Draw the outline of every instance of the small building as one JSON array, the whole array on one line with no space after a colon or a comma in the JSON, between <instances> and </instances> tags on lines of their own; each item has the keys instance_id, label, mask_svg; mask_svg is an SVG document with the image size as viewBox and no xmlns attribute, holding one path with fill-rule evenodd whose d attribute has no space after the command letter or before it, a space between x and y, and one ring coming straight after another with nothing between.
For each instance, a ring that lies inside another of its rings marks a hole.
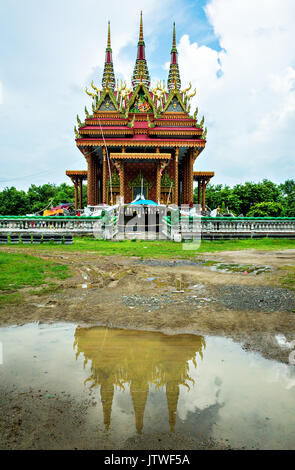
<instances>
[{"instance_id":1,"label":"small building","mask_svg":"<svg viewBox=\"0 0 295 470\"><path fill-rule=\"evenodd\" d=\"M108 26L108 35L102 86L99 90L92 81L90 92L86 87L86 93L92 98L92 113L85 107L86 118L83 123L77 115L78 126L75 128L76 144L87 162L87 171L71 170L66 172L75 185L76 207L82 206L82 182L87 179L87 203L92 206L104 203L114 205L118 197L126 203L130 203L141 192L146 198L162 204L193 204L193 181L199 181L199 201L205 209L205 187L214 172L193 172L194 162L205 147L207 130L204 126L204 117L198 121L198 108L191 114L191 98L196 94L196 90L192 91L191 82L186 89L181 89L181 81L178 63L178 52L176 46L176 36L174 23L170 66L167 84L160 82L152 89L145 51L142 16L141 12L139 38L135 65L130 88L126 84L115 80L111 45L110 22Z\"/></svg>"}]
</instances>

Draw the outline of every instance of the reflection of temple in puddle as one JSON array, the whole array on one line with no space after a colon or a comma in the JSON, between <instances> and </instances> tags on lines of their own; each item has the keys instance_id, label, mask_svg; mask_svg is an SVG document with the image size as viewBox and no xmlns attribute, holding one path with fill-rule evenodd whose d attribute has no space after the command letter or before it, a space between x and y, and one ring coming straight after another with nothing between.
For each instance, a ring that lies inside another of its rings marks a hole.
<instances>
[{"instance_id":1,"label":"reflection of temple in puddle","mask_svg":"<svg viewBox=\"0 0 295 470\"><path fill-rule=\"evenodd\" d=\"M135 415L137 432L141 434L143 427L144 412L151 385L154 385L157 391L165 387L168 407L170 431L174 431L176 419L176 414L180 389L180 385L186 386L189 390L190 385L194 385L194 381L189 374L189 360L197 368L196 357L197 352L203 359L203 349L206 345L204 337L187 335L168 336L158 333L101 328L77 328L75 335L76 359L82 352L85 358L84 366L91 360L91 375L85 382L91 382L91 388L100 386L100 391L104 417L104 424L107 431L110 427L112 406L115 387L125 391L125 386L129 386Z\"/></svg>"}]
</instances>

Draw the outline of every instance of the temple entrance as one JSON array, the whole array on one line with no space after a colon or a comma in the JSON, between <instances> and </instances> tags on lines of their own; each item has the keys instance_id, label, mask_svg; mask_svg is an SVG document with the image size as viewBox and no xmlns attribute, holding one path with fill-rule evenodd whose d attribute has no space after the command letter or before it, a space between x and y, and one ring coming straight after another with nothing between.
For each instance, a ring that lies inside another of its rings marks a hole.
<instances>
[{"instance_id":1,"label":"temple entrance","mask_svg":"<svg viewBox=\"0 0 295 470\"><path fill-rule=\"evenodd\" d=\"M108 195L107 203L110 205L113 203L114 206L116 203L117 197L121 196L120 195L120 188L113 188L112 191L112 199L111 197L111 193L109 190Z\"/></svg>"},{"instance_id":2,"label":"temple entrance","mask_svg":"<svg viewBox=\"0 0 295 470\"><path fill-rule=\"evenodd\" d=\"M140 187L142 186L134 186L133 191L133 201L138 195L142 194L146 200L148 197L148 188L146 186Z\"/></svg>"},{"instance_id":3,"label":"temple entrance","mask_svg":"<svg viewBox=\"0 0 295 470\"><path fill-rule=\"evenodd\" d=\"M161 190L161 194L160 203L165 205L170 204L173 202L173 196L174 198L173 190L165 189L162 188Z\"/></svg>"},{"instance_id":4,"label":"temple entrance","mask_svg":"<svg viewBox=\"0 0 295 470\"><path fill-rule=\"evenodd\" d=\"M149 189L151 189L152 185L151 181L147 180L143 173L140 170L139 172L134 180L129 181L128 185L129 187L132 191L132 200L134 200L138 195L143 194L144 198L148 200L149 193Z\"/></svg>"}]
</instances>

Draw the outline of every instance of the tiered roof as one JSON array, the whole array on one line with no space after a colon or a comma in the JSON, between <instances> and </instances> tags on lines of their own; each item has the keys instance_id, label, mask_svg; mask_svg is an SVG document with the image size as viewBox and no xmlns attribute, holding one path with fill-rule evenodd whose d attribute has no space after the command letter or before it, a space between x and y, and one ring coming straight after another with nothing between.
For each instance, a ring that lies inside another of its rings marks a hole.
<instances>
[{"instance_id":1,"label":"tiered roof","mask_svg":"<svg viewBox=\"0 0 295 470\"><path fill-rule=\"evenodd\" d=\"M173 36L170 68L168 78L167 89L164 83L158 82L156 87L150 89L150 79L145 54L145 45L143 33L143 21L141 12L140 21L140 28L136 62L132 80L132 89L127 87L126 82L117 83L116 87L112 55L110 29L110 24L108 24L108 36L104 71L102 82L102 89L98 89L92 82L91 86L96 93L85 90L92 99L92 115L85 108L86 116L84 123L77 117L79 128L75 129L77 147L100 144L105 140L108 145L148 146L157 145L164 146L195 147L199 149L199 153L205 147L206 139L206 128L204 131L204 118L198 123L197 109L193 115L190 114L190 101L197 91L190 93L191 84L186 89L182 90L177 56L175 22L173 26Z\"/></svg>"}]
</instances>

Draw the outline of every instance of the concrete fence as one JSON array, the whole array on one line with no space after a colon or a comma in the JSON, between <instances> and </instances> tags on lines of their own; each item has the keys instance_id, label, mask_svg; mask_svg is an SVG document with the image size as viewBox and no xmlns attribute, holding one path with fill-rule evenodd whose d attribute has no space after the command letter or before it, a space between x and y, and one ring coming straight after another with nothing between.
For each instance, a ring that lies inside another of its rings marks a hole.
<instances>
[{"instance_id":1,"label":"concrete fence","mask_svg":"<svg viewBox=\"0 0 295 470\"><path fill-rule=\"evenodd\" d=\"M142 206L139 210L141 215L134 219L134 236L155 231L156 238L177 239L188 239L200 236L204 239L253 238L271 237L288 238L295 238L295 218L250 218L242 217L238 218L226 217L213 218L209 217L179 217L178 212L169 210L165 211L154 208L145 212ZM73 235L87 235L110 239L116 238L116 234L120 234L119 238L124 238L124 234L133 234L133 226L132 217L137 208L132 206L132 211L125 213L122 218L122 208L99 217L8 217L0 216L0 234L51 233L69 233Z\"/></svg>"}]
</instances>

